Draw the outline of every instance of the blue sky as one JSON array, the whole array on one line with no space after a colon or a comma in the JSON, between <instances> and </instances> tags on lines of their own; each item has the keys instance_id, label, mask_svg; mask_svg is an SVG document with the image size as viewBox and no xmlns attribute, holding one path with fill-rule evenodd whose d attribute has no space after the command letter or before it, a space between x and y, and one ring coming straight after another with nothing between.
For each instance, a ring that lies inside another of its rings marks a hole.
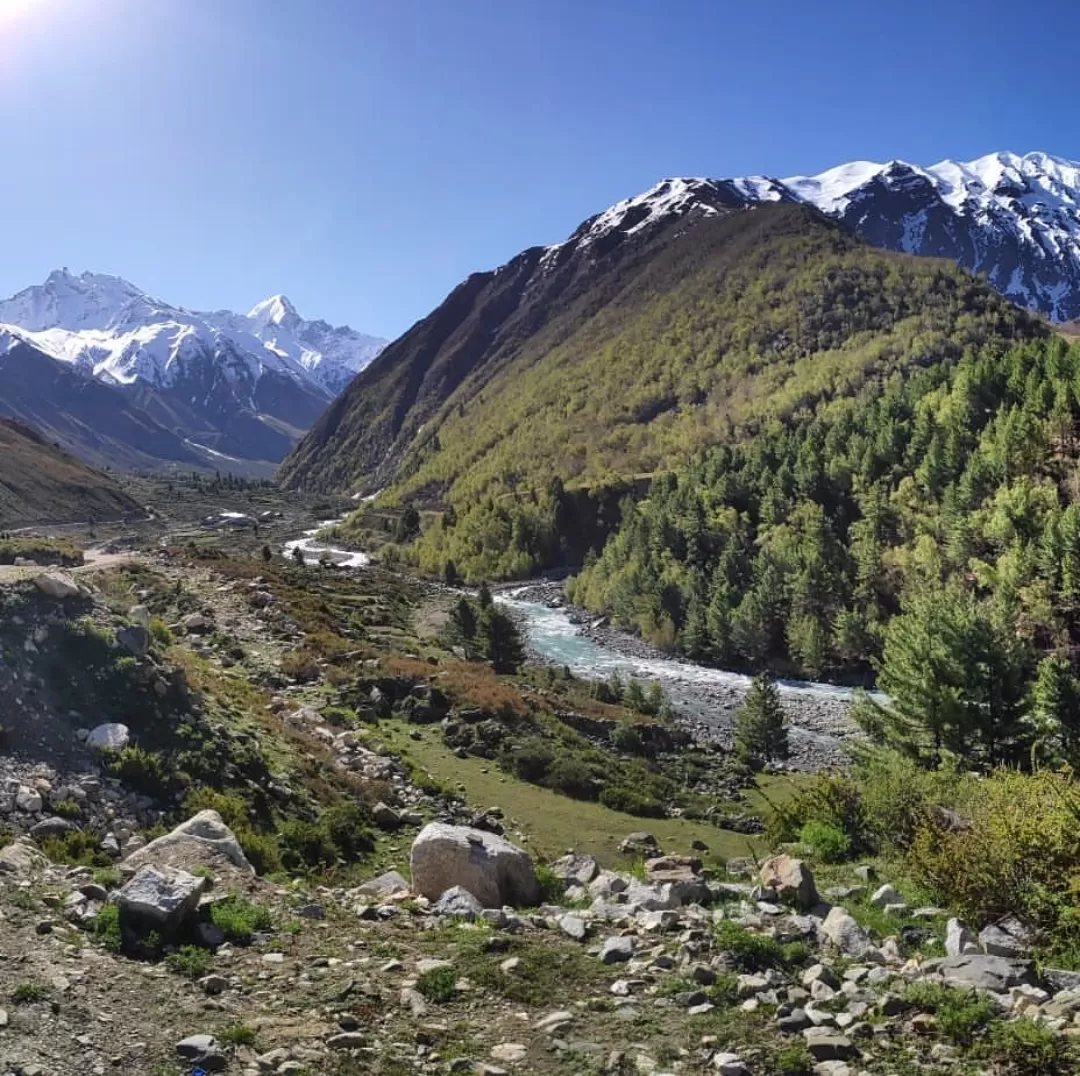
<instances>
[{"instance_id":1,"label":"blue sky","mask_svg":"<svg viewBox=\"0 0 1080 1076\"><path fill-rule=\"evenodd\" d=\"M285 292L303 313L392 337L403 331L470 272L497 266L526 246L562 240L584 218L668 175L801 174L852 159L966 160L1000 148L1080 157L1080 135L1066 54L1056 50L1080 36L1080 4L1034 0L1019 7L1001 2L731 4L718 0L379 0L0 0L0 296L40 281L56 266L116 273L172 302L195 308L246 308L269 294Z\"/></svg>"}]
</instances>

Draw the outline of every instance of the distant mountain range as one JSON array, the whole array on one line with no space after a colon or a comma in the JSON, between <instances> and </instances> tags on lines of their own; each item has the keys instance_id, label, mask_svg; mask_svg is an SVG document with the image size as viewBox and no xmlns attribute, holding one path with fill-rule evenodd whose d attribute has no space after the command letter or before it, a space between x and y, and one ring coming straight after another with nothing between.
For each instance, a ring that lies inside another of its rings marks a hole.
<instances>
[{"instance_id":1,"label":"distant mountain range","mask_svg":"<svg viewBox=\"0 0 1080 1076\"><path fill-rule=\"evenodd\" d=\"M43 285L31 287L0 303L0 412L33 423L84 458L100 465L153 467L163 463L227 469L242 473L269 473L349 381L377 355L385 341L346 328L302 319L284 296L275 296L255 306L248 314L194 312L164 303L118 277L89 273L75 275L64 269L52 273Z\"/></svg>"}]
</instances>

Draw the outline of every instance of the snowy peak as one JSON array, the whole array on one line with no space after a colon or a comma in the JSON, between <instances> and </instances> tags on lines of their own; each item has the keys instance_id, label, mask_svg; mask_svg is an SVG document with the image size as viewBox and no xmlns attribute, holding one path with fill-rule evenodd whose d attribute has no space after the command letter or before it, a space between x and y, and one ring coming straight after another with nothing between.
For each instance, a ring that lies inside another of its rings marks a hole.
<instances>
[{"instance_id":1,"label":"snowy peak","mask_svg":"<svg viewBox=\"0 0 1080 1076\"><path fill-rule=\"evenodd\" d=\"M264 326L269 324L292 326L301 320L293 304L283 295L275 295L257 304L249 311L247 316L251 321Z\"/></svg>"},{"instance_id":2,"label":"snowy peak","mask_svg":"<svg viewBox=\"0 0 1080 1076\"><path fill-rule=\"evenodd\" d=\"M759 175L720 180L701 178L667 178L639 196L626 199L584 222L568 241L546 249L545 262L552 265L573 250L592 250L599 256L612 244L676 219L689 221L765 202L789 201L808 204L841 221L873 245L912 254L949 258L971 271L984 274L1004 296L1062 322L1080 317L1080 163L1042 152L1027 153L997 152L966 162L948 159L927 167L897 159L881 163L863 160L842 164L816 175L779 178Z\"/></svg>"},{"instance_id":3,"label":"snowy peak","mask_svg":"<svg viewBox=\"0 0 1080 1076\"><path fill-rule=\"evenodd\" d=\"M161 302L122 278L88 272L76 275L65 268L50 273L43 285L33 286L0 303L0 326L51 356L74 365L110 384L127 385L143 382L159 388L170 386L201 368L234 382L256 385L267 372L280 375L329 400L383 348L385 341L343 328L334 330L323 321L305 322L287 298L279 294L258 304L246 316L226 311L199 313Z\"/></svg>"}]
</instances>

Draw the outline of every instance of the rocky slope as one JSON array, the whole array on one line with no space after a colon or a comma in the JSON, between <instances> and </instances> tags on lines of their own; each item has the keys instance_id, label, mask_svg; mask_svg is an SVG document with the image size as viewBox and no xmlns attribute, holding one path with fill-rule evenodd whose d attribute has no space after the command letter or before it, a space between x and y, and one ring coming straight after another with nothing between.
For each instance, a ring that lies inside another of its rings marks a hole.
<instances>
[{"instance_id":1,"label":"rocky slope","mask_svg":"<svg viewBox=\"0 0 1080 1076\"><path fill-rule=\"evenodd\" d=\"M93 470L46 441L34 431L14 421L0 419L0 528L9 528L34 523L54 523L114 520L143 515L143 509L119 489L107 475Z\"/></svg>"}]
</instances>

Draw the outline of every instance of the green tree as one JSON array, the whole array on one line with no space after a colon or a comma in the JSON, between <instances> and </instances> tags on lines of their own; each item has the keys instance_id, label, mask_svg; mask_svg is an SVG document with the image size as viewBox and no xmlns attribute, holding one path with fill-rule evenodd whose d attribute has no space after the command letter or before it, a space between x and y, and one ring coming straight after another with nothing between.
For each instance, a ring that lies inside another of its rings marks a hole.
<instances>
[{"instance_id":1,"label":"green tree","mask_svg":"<svg viewBox=\"0 0 1080 1076\"><path fill-rule=\"evenodd\" d=\"M491 663L497 673L514 673L519 669L525 658L524 648L520 635L512 618L504 611L493 604L482 611L477 623L477 635L483 654Z\"/></svg>"},{"instance_id":2,"label":"green tree","mask_svg":"<svg viewBox=\"0 0 1080 1076\"><path fill-rule=\"evenodd\" d=\"M1023 761L1029 739L1024 720L1026 707L1025 654L1013 635L1001 629L960 583L953 581L943 590L926 590L914 595L888 626L878 682L888 702L863 697L854 711L870 738L927 765L938 766L946 753L983 765Z\"/></svg>"},{"instance_id":3,"label":"green tree","mask_svg":"<svg viewBox=\"0 0 1080 1076\"><path fill-rule=\"evenodd\" d=\"M1080 687L1070 662L1061 655L1051 654L1039 661L1033 689L1032 717L1042 753L1052 759L1067 761L1075 766L1080 760Z\"/></svg>"},{"instance_id":4,"label":"green tree","mask_svg":"<svg viewBox=\"0 0 1080 1076\"><path fill-rule=\"evenodd\" d=\"M471 657L475 648L478 628L477 619L473 606L464 596L455 605L451 611L450 618L451 631L454 638L465 650L467 657Z\"/></svg>"},{"instance_id":5,"label":"green tree","mask_svg":"<svg viewBox=\"0 0 1080 1076\"><path fill-rule=\"evenodd\" d=\"M733 734L736 753L743 760L753 765L759 765L769 761L787 759L789 752L786 718L776 684L767 674L761 673L754 678L743 704L735 715Z\"/></svg>"}]
</instances>

